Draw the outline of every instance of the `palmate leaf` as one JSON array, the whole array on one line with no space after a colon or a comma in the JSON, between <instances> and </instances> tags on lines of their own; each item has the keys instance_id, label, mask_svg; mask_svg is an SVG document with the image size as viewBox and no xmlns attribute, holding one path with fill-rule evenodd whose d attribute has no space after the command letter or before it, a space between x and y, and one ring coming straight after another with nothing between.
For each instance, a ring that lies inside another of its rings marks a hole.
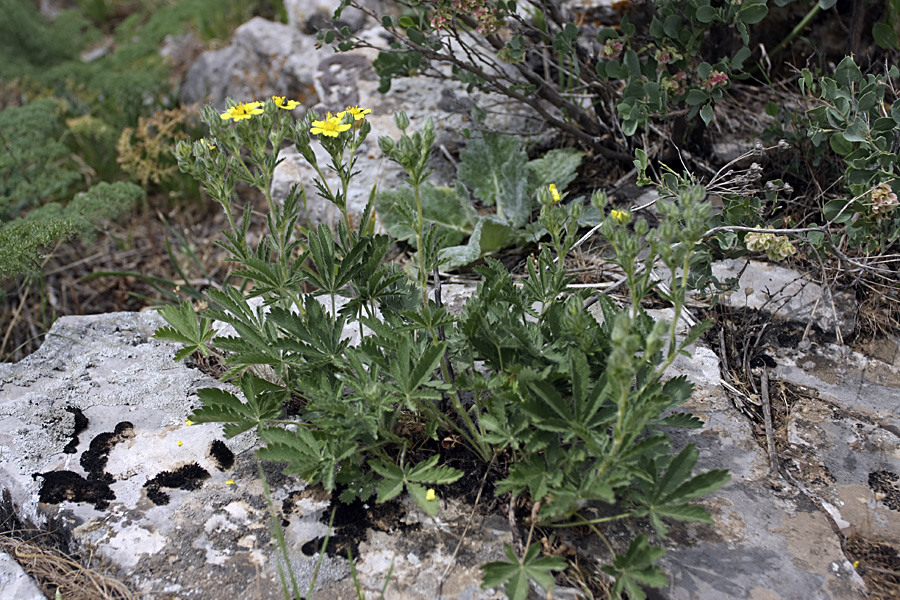
<instances>
[{"instance_id":1,"label":"palmate leaf","mask_svg":"<svg viewBox=\"0 0 900 600\"><path fill-rule=\"evenodd\" d=\"M646 600L646 595L641 586L656 587L661 587L668 584L668 580L665 575L654 563L666 553L664 549L650 546L647 538L643 533L633 539L624 555L616 555L613 564L602 567L602 571L616 578L612 596L618 599L625 590L631 600Z\"/></svg>"},{"instance_id":2,"label":"palmate leaf","mask_svg":"<svg viewBox=\"0 0 900 600\"><path fill-rule=\"evenodd\" d=\"M717 490L731 480L728 470L713 470L691 477L691 472L696 464L699 453L693 444L689 444L670 461L663 477L657 475L657 464L664 458L657 458L645 464L651 476L637 486L643 491L635 491L634 497L640 508L635 511L636 516L647 516L658 536L663 537L669 532L660 517L669 517L681 520L696 520L702 522L711 522L709 513L701 507L687 505L686 503Z\"/></svg>"},{"instance_id":3,"label":"palmate leaf","mask_svg":"<svg viewBox=\"0 0 900 600\"><path fill-rule=\"evenodd\" d=\"M553 571L565 570L568 565L566 561L559 557L538 557L540 549L538 545L531 545L527 550L525 556L521 561L516 555L511 545L506 544L505 549L510 562L498 561L487 563L481 567L483 571L482 584L483 589L504 585L504 589L509 600L523 600L527 598L530 586L529 580L535 581L544 591L550 589L554 583Z\"/></svg>"},{"instance_id":4,"label":"palmate leaf","mask_svg":"<svg viewBox=\"0 0 900 600\"><path fill-rule=\"evenodd\" d=\"M428 515L435 516L439 509L439 504L436 499L428 500L428 487L422 484L434 485L441 484L447 484L457 481L464 473L452 467L438 467L439 456L435 455L427 460L410 468L378 460L369 462L371 469L383 478L376 486L378 504L388 501L399 495L406 488L417 505Z\"/></svg>"},{"instance_id":5,"label":"palmate leaf","mask_svg":"<svg viewBox=\"0 0 900 600\"><path fill-rule=\"evenodd\" d=\"M199 350L204 356L208 356L209 352L206 343L216 335L217 331L212 328L212 320L206 317L201 317L199 321L190 302L185 302L178 307L172 306L159 307L158 312L172 327L161 327L154 333L154 337L161 340L173 341L185 344L185 347L176 352L174 360L179 361Z\"/></svg>"},{"instance_id":6,"label":"palmate leaf","mask_svg":"<svg viewBox=\"0 0 900 600\"><path fill-rule=\"evenodd\" d=\"M268 444L256 452L259 459L289 463L286 471L298 475L311 483L320 482L328 492L334 491L336 474L340 469L341 463L359 450L353 440L332 438L324 439L318 438L306 428L300 426L295 432L276 427L261 428L260 437Z\"/></svg>"},{"instance_id":7,"label":"palmate leaf","mask_svg":"<svg viewBox=\"0 0 900 600\"><path fill-rule=\"evenodd\" d=\"M247 401L243 402L235 395L228 391L217 388L206 388L198 390L198 395L205 404L189 417L194 423L222 422L226 424L224 430L226 437L230 438L254 427L261 427L266 421L276 419L280 416L282 403L288 398L287 392L281 387L246 372L239 381L239 386Z\"/></svg>"}]
</instances>

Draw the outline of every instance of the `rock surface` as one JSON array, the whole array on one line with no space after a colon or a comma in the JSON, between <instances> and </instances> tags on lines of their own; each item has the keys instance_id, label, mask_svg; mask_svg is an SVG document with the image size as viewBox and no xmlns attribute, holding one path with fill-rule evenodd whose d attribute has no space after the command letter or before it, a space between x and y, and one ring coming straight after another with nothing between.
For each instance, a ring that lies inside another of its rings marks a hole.
<instances>
[{"instance_id":1,"label":"rock surface","mask_svg":"<svg viewBox=\"0 0 900 600\"><path fill-rule=\"evenodd\" d=\"M276 551L269 536L268 508L253 451L253 433L225 441L217 424L185 426L184 417L197 404L196 389L219 384L196 369L171 361L175 346L151 338L161 319L150 313L123 313L90 317L68 317L58 320L41 350L17 364L0 364L0 486L20 520L65 531L75 551L96 553L117 565L120 576L144 597L240 597L249 586L261 598L280 598ZM772 402L792 402L777 430L779 461L789 480L773 476L756 426L737 409L720 384L718 359L710 349L698 345L692 359L680 358L671 374L686 373L698 386L686 407L707 422L702 430L675 433L676 444L696 443L701 451L699 469L729 468L733 481L702 502L714 514L715 525L673 525L662 565L671 576L671 588L654 592L658 598L686 599L757 598L863 598L865 586L842 549L846 534L897 543L900 521L892 476L900 450L895 422L900 375L892 366L858 355L835 363L831 347L778 357L784 365L772 377L817 384L821 393ZM503 544L511 539L505 518L477 517L455 559L456 542L470 515L470 506L446 502L437 520L427 519L407 500L387 506L359 507L344 516L333 540L336 549L353 551L362 586L379 591L393 563L388 598L502 598L500 591L480 591L478 565L501 557ZM331 510L325 495L269 464L264 468L300 588L308 587ZM348 562L327 554L317 578L318 599L351 597ZM601 562L609 559L597 541L578 540L579 548ZM362 524L363 536L339 535L351 523ZM448 565L451 569L438 597L437 584ZM444 294L464 299L468 292L464 287ZM847 369L835 376L836 363ZM861 393L852 393L837 378Z\"/></svg>"},{"instance_id":2,"label":"rock surface","mask_svg":"<svg viewBox=\"0 0 900 600\"><path fill-rule=\"evenodd\" d=\"M181 101L186 104L208 102L224 110L226 98L231 97L243 101L266 98L272 95L284 95L310 105L317 102L314 86L315 63L308 58L316 54L314 37L303 34L293 27L256 17L236 29L230 45L221 49L204 52L189 69L180 91Z\"/></svg>"},{"instance_id":3,"label":"rock surface","mask_svg":"<svg viewBox=\"0 0 900 600\"><path fill-rule=\"evenodd\" d=\"M45 597L35 582L12 557L4 552L0 552L0 598L12 600L45 600Z\"/></svg>"},{"instance_id":4,"label":"rock surface","mask_svg":"<svg viewBox=\"0 0 900 600\"><path fill-rule=\"evenodd\" d=\"M274 547L268 533L269 511L253 450L255 438L252 432L224 441L219 425L185 425L185 417L197 404L196 389L222 385L195 369L172 361L175 346L150 337L163 322L153 313L117 313L92 317L64 317L55 324L41 349L17 364L0 364L0 488L17 517L29 525L64 531L74 552L96 555L112 562L123 579L144 598L185 598L244 597L249 588L260 598L281 598ZM480 591L479 564L502 557L503 542L511 539L503 520L492 519L466 537L456 560L452 560L459 534L469 517L466 507L446 506L439 520L426 519L408 503L394 503L392 516L361 530L358 549L353 552L362 586L380 591L393 560L389 597L414 600L434 599L443 573L443 598L501 598L495 590ZM283 523L292 568L304 592L309 586L319 556L310 545L326 534L331 502L296 478L284 476L276 465L265 467L278 517ZM326 555L318 574L316 599L352 597L347 559ZM352 522L369 523L362 512L345 517Z\"/></svg>"},{"instance_id":5,"label":"rock surface","mask_svg":"<svg viewBox=\"0 0 900 600\"><path fill-rule=\"evenodd\" d=\"M856 323L856 302L852 294L841 292L836 293L813 282L810 278L795 271L770 262L742 259L744 260L727 259L715 264L712 273L722 281L738 277L739 289L723 299L725 304L738 308L758 309L784 320L790 320L815 325L825 332L837 335L837 330L845 337L854 330Z\"/></svg>"}]
</instances>

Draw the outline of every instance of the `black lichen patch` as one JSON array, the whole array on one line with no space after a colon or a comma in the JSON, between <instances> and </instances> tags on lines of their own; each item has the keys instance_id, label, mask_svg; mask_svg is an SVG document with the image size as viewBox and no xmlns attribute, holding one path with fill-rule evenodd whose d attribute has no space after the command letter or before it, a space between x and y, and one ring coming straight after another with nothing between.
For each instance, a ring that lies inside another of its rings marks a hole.
<instances>
[{"instance_id":1,"label":"black lichen patch","mask_svg":"<svg viewBox=\"0 0 900 600\"><path fill-rule=\"evenodd\" d=\"M209 456L215 460L217 467L220 471L224 471L233 467L235 459L233 452L220 440L216 440L212 442L210 449Z\"/></svg>"},{"instance_id":2,"label":"black lichen patch","mask_svg":"<svg viewBox=\"0 0 900 600\"><path fill-rule=\"evenodd\" d=\"M401 522L405 512L400 501L394 500L379 504L369 504L356 500L349 504L345 504L336 499L341 490L337 490L333 496L331 509L335 510L333 524L335 531L328 540L324 550L326 554L336 557L346 557L348 548L353 556L359 556L359 545L366 537L368 529L387 532L392 531L407 532L419 528L418 524L411 525ZM303 545L300 550L307 556L312 556L321 550L325 542L325 538L316 538ZM330 510L325 513L331 515Z\"/></svg>"},{"instance_id":3,"label":"black lichen patch","mask_svg":"<svg viewBox=\"0 0 900 600\"><path fill-rule=\"evenodd\" d=\"M164 471L146 482L144 486L147 490L147 497L158 506L168 504L171 497L160 488L165 488L189 490L195 490L201 487L203 481L209 478L211 474L196 463L190 463L172 471Z\"/></svg>"},{"instance_id":4,"label":"black lichen patch","mask_svg":"<svg viewBox=\"0 0 900 600\"><path fill-rule=\"evenodd\" d=\"M868 482L869 486L875 493L879 495L879 501L889 508L896 511L900 511L900 489L897 485L900 478L897 474L886 470L876 470L868 474Z\"/></svg>"},{"instance_id":5,"label":"black lichen patch","mask_svg":"<svg viewBox=\"0 0 900 600\"><path fill-rule=\"evenodd\" d=\"M129 422L119 422L112 433L107 432L99 434L91 441L89 449L82 454L80 461L81 466L88 473L87 480L92 481L101 481L110 484L114 481L113 477L105 472L108 456L113 447L118 443L134 436L133 425Z\"/></svg>"},{"instance_id":6,"label":"black lichen patch","mask_svg":"<svg viewBox=\"0 0 900 600\"><path fill-rule=\"evenodd\" d=\"M68 454L72 454L76 453L79 442L80 444L79 435L87 429L89 421L78 407L65 407L65 411L72 413L74 418L74 428L70 442L64 447L63 452Z\"/></svg>"},{"instance_id":7,"label":"black lichen patch","mask_svg":"<svg viewBox=\"0 0 900 600\"><path fill-rule=\"evenodd\" d=\"M64 470L41 473L35 475L43 478L44 482L39 493L39 501L48 504L58 504L65 501L92 503L97 510L102 510L108 507L110 501L115 499L115 494L104 480L88 480L77 473L70 471Z\"/></svg>"}]
</instances>

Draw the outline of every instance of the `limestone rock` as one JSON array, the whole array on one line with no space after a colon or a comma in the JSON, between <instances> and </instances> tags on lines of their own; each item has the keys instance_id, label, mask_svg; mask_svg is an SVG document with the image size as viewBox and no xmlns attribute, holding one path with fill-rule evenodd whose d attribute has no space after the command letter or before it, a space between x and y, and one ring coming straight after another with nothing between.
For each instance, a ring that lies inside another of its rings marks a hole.
<instances>
[{"instance_id":1,"label":"limestone rock","mask_svg":"<svg viewBox=\"0 0 900 600\"><path fill-rule=\"evenodd\" d=\"M232 97L241 101L262 100L273 95L283 95L310 105L317 102L313 86L316 54L314 37L305 35L290 26L256 17L236 29L231 44L225 48L204 52L189 69L180 91L181 100L186 104L208 102L224 110L226 98Z\"/></svg>"},{"instance_id":2,"label":"limestone rock","mask_svg":"<svg viewBox=\"0 0 900 600\"><path fill-rule=\"evenodd\" d=\"M723 298L723 302L736 308L758 309L775 315L778 319L806 324L810 323L832 334L839 330L844 337L852 333L856 323L856 303L852 293L837 292L813 282L809 277L788 268L769 262L728 259L713 265L713 274L721 280L740 276L738 290Z\"/></svg>"},{"instance_id":3,"label":"limestone rock","mask_svg":"<svg viewBox=\"0 0 900 600\"><path fill-rule=\"evenodd\" d=\"M35 582L9 554L0 551L0 597L17 600L45 600L45 597Z\"/></svg>"},{"instance_id":4,"label":"limestone rock","mask_svg":"<svg viewBox=\"0 0 900 600\"><path fill-rule=\"evenodd\" d=\"M196 369L171 360L176 346L151 337L163 321L150 312L62 318L54 325L41 349L17 364L0 364L0 488L7 501L3 504L27 525L51 527L68 538L73 552L98 556L111 562L118 575L143 598L186 598L245 597L249 588L255 598L282 598L276 567L279 558L269 534L270 514L254 453L255 435L250 432L226 441L218 424L186 425L185 417L197 404L196 389L223 385ZM503 543L511 540L504 519L490 518L482 528L469 532L461 548L462 555L478 557L463 564L450 560L470 513L449 501L437 520L427 519L409 502L393 502L390 516L371 524L362 505L342 517L333 542L344 536L343 546L326 555L318 575L315 598L324 600L354 597L345 550L353 550L361 583L366 590L380 590L393 561L388 598L434 600L443 574L443 598L500 599L500 592L480 589L479 564L502 557ZM296 478L283 475L278 464L263 465L278 516L283 523L290 564L304 593L309 587L333 504L325 495Z\"/></svg>"}]
</instances>

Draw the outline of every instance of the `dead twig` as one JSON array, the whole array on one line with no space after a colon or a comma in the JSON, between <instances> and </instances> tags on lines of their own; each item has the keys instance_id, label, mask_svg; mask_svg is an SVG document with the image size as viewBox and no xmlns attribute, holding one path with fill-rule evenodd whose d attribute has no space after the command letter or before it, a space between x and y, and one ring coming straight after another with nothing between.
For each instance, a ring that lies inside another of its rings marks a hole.
<instances>
[{"instance_id":1,"label":"dead twig","mask_svg":"<svg viewBox=\"0 0 900 600\"><path fill-rule=\"evenodd\" d=\"M771 473L774 475L778 472L778 467L777 456L775 447L770 400L769 395L769 382L767 369L764 367L761 374L761 393L765 432L769 456Z\"/></svg>"}]
</instances>

